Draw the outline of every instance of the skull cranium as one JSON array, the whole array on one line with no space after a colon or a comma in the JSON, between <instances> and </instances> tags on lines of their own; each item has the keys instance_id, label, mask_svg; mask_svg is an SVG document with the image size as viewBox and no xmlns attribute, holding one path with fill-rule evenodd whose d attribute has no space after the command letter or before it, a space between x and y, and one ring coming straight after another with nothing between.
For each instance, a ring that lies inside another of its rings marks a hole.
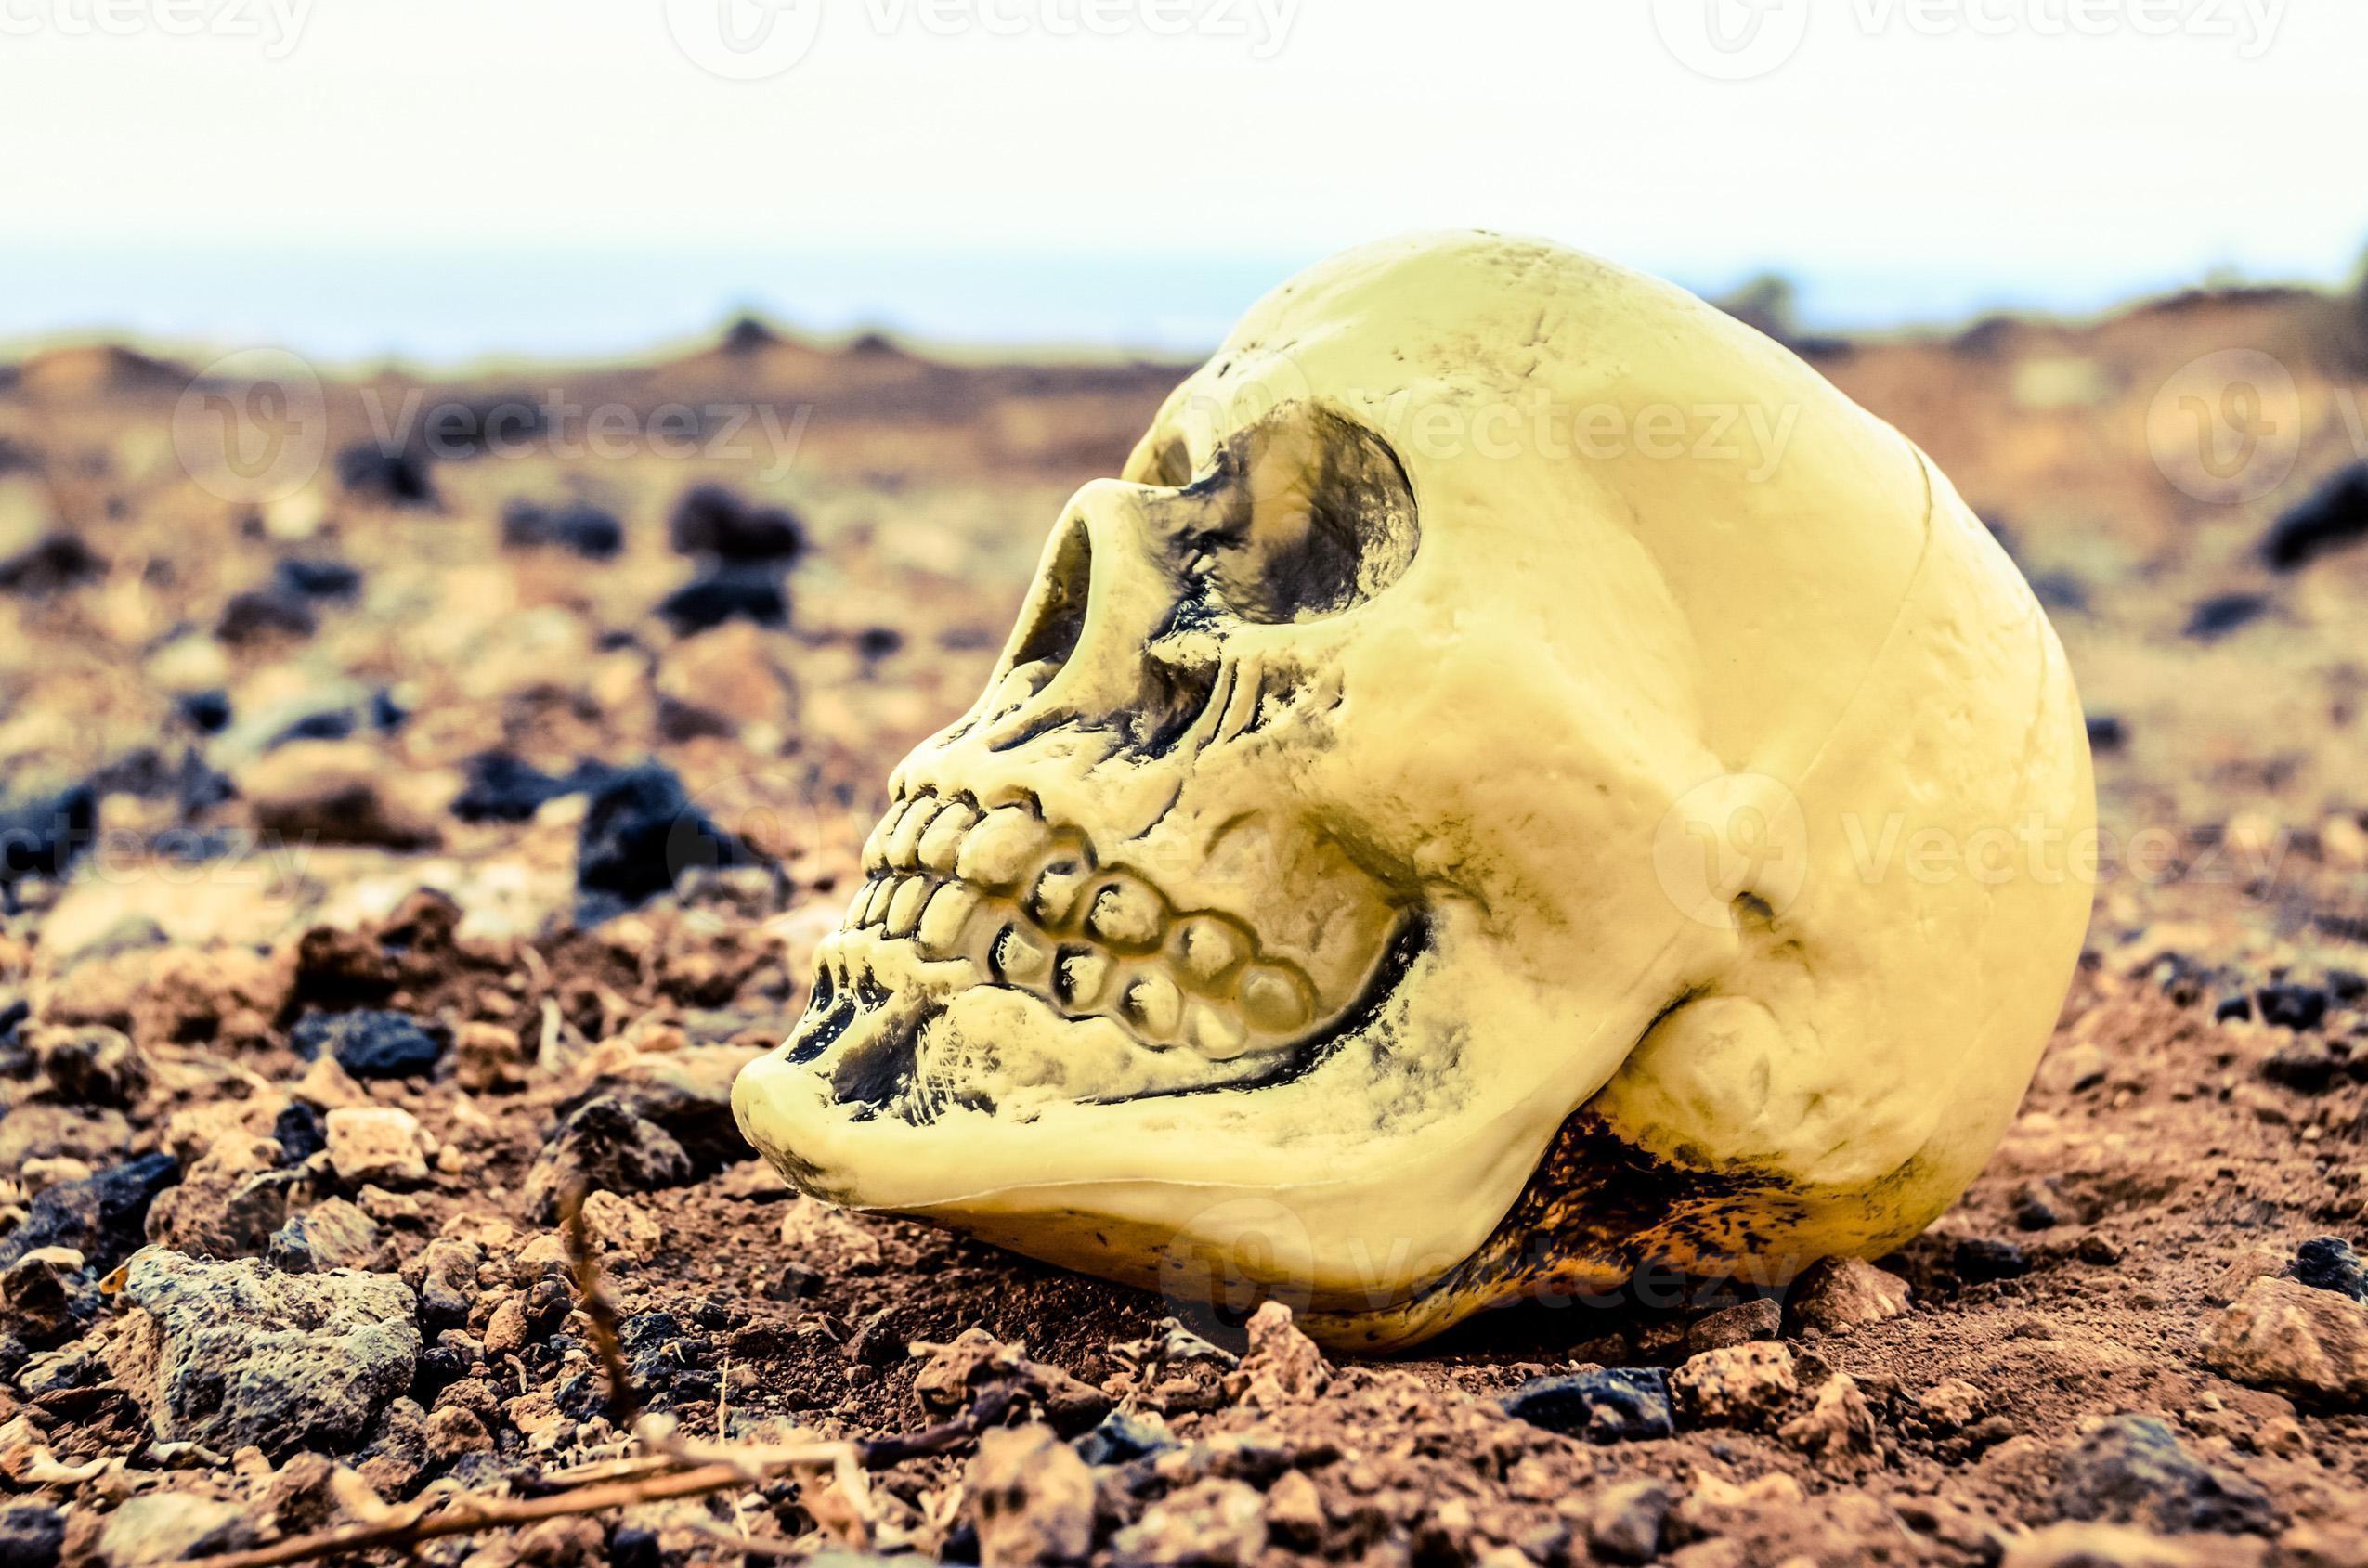
<instances>
[{"instance_id":1,"label":"skull cranium","mask_svg":"<svg viewBox=\"0 0 2368 1568\"><path fill-rule=\"evenodd\" d=\"M1193 1294L1240 1287L1291 1298L1320 1338L1374 1347L1414 1341L1481 1306L1543 1287L1609 1289L1646 1260L1778 1282L1820 1255L1876 1253L1920 1229L1965 1186L1997 1141L2051 1026L2085 928L2089 890L2068 859L2094 815L2085 731L2058 643L2016 570L1924 457L1784 350L1676 290L1554 246L1461 233L1389 241L1333 258L1269 295L1166 404L1124 469L1070 501L988 691L899 768L848 919L822 949L811 1007L787 1043L745 1070L734 1096L742 1129L799 1186L839 1202L936 1219L1054 1262ZM1955 875L1911 875L1881 855L1905 834L1960 848Z\"/></svg>"}]
</instances>

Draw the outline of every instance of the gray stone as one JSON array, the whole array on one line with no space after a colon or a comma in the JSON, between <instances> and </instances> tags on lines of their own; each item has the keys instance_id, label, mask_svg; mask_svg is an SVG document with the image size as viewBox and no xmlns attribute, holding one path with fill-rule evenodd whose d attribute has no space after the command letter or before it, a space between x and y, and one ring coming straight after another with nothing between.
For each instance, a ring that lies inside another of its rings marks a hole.
<instances>
[{"instance_id":1,"label":"gray stone","mask_svg":"<svg viewBox=\"0 0 2368 1568\"><path fill-rule=\"evenodd\" d=\"M64 1536L65 1517L59 1510L34 1502L21 1502L0 1509L0 1561L17 1568L56 1568Z\"/></svg>"},{"instance_id":2,"label":"gray stone","mask_svg":"<svg viewBox=\"0 0 2368 1568\"><path fill-rule=\"evenodd\" d=\"M984 1432L966 1473L966 1495L984 1568L1083 1560L1091 1551L1097 1491L1089 1466L1047 1427L1035 1425Z\"/></svg>"},{"instance_id":3,"label":"gray stone","mask_svg":"<svg viewBox=\"0 0 2368 1568\"><path fill-rule=\"evenodd\" d=\"M98 1553L111 1568L137 1568L140 1565L169 1562L236 1549L253 1544L254 1533L250 1511L237 1504L185 1493L160 1492L131 1498L108 1518L98 1536Z\"/></svg>"},{"instance_id":4,"label":"gray stone","mask_svg":"<svg viewBox=\"0 0 2368 1568\"><path fill-rule=\"evenodd\" d=\"M94 1388L103 1380L105 1368L81 1342L30 1356L16 1375L17 1387L28 1396L36 1399L67 1392Z\"/></svg>"},{"instance_id":5,"label":"gray stone","mask_svg":"<svg viewBox=\"0 0 2368 1568\"><path fill-rule=\"evenodd\" d=\"M1791 1309L1802 1327L1832 1335L1897 1317L1909 1311L1909 1288L1906 1282L1857 1258L1824 1259L1804 1271L1792 1288Z\"/></svg>"},{"instance_id":6,"label":"gray stone","mask_svg":"<svg viewBox=\"0 0 2368 1568\"><path fill-rule=\"evenodd\" d=\"M429 1324L461 1324L466 1320L478 1295L478 1275L485 1252L475 1243L460 1238L438 1237L402 1264L401 1277L418 1292L420 1317Z\"/></svg>"},{"instance_id":7,"label":"gray stone","mask_svg":"<svg viewBox=\"0 0 2368 1568\"><path fill-rule=\"evenodd\" d=\"M1646 1479L1616 1484L1599 1493L1587 1515L1587 1538L1595 1555L1620 1563L1644 1563L1659 1555L1664 1525L1672 1503L1669 1489L1658 1480Z\"/></svg>"},{"instance_id":8,"label":"gray stone","mask_svg":"<svg viewBox=\"0 0 2368 1568\"><path fill-rule=\"evenodd\" d=\"M1674 1429L1669 1375L1662 1367L1600 1368L1530 1380L1503 1398L1503 1406L1508 1414L1537 1426L1601 1445L1671 1437Z\"/></svg>"},{"instance_id":9,"label":"gray stone","mask_svg":"<svg viewBox=\"0 0 2368 1568\"><path fill-rule=\"evenodd\" d=\"M528 1173L525 1194L531 1210L545 1222L557 1217L566 1195L582 1196L598 1189L626 1195L685 1185L696 1177L693 1164L680 1143L659 1126L635 1113L618 1099L605 1095L586 1102L566 1118Z\"/></svg>"},{"instance_id":10,"label":"gray stone","mask_svg":"<svg viewBox=\"0 0 2368 1568\"><path fill-rule=\"evenodd\" d=\"M386 1405L409 1389L421 1348L410 1289L392 1274L285 1275L254 1260L212 1263L151 1247L127 1263L122 1297L132 1309L106 1355L117 1381L142 1403L160 1439L198 1441L225 1453L251 1444L276 1457L301 1447L333 1453L351 1450Z\"/></svg>"},{"instance_id":11,"label":"gray stone","mask_svg":"<svg viewBox=\"0 0 2368 1568\"><path fill-rule=\"evenodd\" d=\"M2277 1515L2267 1496L2242 1476L2207 1466L2192 1456L2167 1424L2153 1416L2122 1415L2106 1419L2064 1458L2059 1472L2057 1508L2067 1518L2141 1525L2162 1533L2214 1532L2248 1535L2274 1535Z\"/></svg>"},{"instance_id":12,"label":"gray stone","mask_svg":"<svg viewBox=\"0 0 2368 1568\"><path fill-rule=\"evenodd\" d=\"M1698 1353L1776 1338L1781 1327L1781 1309L1775 1300L1756 1298L1710 1313L1695 1321L1686 1331L1689 1350Z\"/></svg>"},{"instance_id":13,"label":"gray stone","mask_svg":"<svg viewBox=\"0 0 2368 1568\"><path fill-rule=\"evenodd\" d=\"M2350 1244L2342 1237L2327 1236L2306 1241L2296 1251L2292 1273L2298 1281L2314 1289L2339 1292L2356 1301L2368 1302L2368 1272Z\"/></svg>"},{"instance_id":14,"label":"gray stone","mask_svg":"<svg viewBox=\"0 0 2368 1568\"><path fill-rule=\"evenodd\" d=\"M2293 1278L2265 1277L2255 1280L2209 1329L2204 1359L2216 1370L2240 1381L2277 1391L2311 1405L2344 1409L2368 1408L2368 1306L2338 1291L2315 1289Z\"/></svg>"},{"instance_id":15,"label":"gray stone","mask_svg":"<svg viewBox=\"0 0 2368 1568\"><path fill-rule=\"evenodd\" d=\"M326 1274L341 1269L366 1269L379 1251L378 1225L366 1212L346 1199L331 1198L293 1217L270 1238L267 1258L281 1272Z\"/></svg>"}]
</instances>

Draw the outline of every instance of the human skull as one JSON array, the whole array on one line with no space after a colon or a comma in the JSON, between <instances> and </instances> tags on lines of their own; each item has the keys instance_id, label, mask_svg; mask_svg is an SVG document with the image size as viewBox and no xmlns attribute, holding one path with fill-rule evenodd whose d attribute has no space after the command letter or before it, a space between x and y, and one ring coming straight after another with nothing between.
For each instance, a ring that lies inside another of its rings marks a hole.
<instances>
[{"instance_id":1,"label":"human skull","mask_svg":"<svg viewBox=\"0 0 2368 1568\"><path fill-rule=\"evenodd\" d=\"M935 1220L1053 1262L1186 1295L1282 1296L1320 1339L1355 1348L1412 1343L1480 1307L1526 1294L1614 1289L1647 1262L1776 1285L1820 1256L1881 1253L1928 1225L1976 1173L2017 1103L2064 994L2089 909L2075 854L2094 818L2085 726L2058 641L2018 572L1924 455L1781 347L1672 287L1551 245L1470 233L1407 238L1343 253L1281 287L1166 403L1116 479L1088 483L1068 504L987 692L898 769L845 926L822 945L810 1006L787 1043L745 1069L734 1097L742 1130L800 1189L842 1204Z\"/></svg>"}]
</instances>

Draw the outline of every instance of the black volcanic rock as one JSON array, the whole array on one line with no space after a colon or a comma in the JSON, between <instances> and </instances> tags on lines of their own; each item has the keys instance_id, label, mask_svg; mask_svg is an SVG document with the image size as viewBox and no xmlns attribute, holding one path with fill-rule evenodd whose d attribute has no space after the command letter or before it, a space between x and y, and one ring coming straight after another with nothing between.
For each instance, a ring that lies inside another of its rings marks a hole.
<instances>
[{"instance_id":1,"label":"black volcanic rock","mask_svg":"<svg viewBox=\"0 0 2368 1568\"><path fill-rule=\"evenodd\" d=\"M1674 1421L1667 1372L1661 1367L1600 1368L1531 1380L1505 1396L1502 1405L1509 1415L1541 1428L1601 1445L1669 1437L1674 1432Z\"/></svg>"},{"instance_id":2,"label":"black volcanic rock","mask_svg":"<svg viewBox=\"0 0 2368 1568\"><path fill-rule=\"evenodd\" d=\"M787 592L778 576L759 570L738 569L702 575L669 594L657 606L657 611L678 636L690 636L740 617L767 628L786 625L790 612Z\"/></svg>"},{"instance_id":3,"label":"black volcanic rock","mask_svg":"<svg viewBox=\"0 0 2368 1568\"><path fill-rule=\"evenodd\" d=\"M146 1242L145 1223L150 1206L160 1192L178 1182L179 1165L171 1155L157 1152L78 1180L52 1186L33 1198L20 1225L0 1242L0 1268L5 1268L32 1250L61 1245L81 1251L92 1271L104 1275Z\"/></svg>"},{"instance_id":4,"label":"black volcanic rock","mask_svg":"<svg viewBox=\"0 0 2368 1568\"><path fill-rule=\"evenodd\" d=\"M519 549L546 547L565 550L586 560L609 560L620 553L624 544L623 524L612 513L586 502L569 502L551 508L519 499L505 506L501 525L504 547Z\"/></svg>"},{"instance_id":5,"label":"black volcanic rock","mask_svg":"<svg viewBox=\"0 0 2368 1568\"><path fill-rule=\"evenodd\" d=\"M2324 554L2368 540L2368 462L2354 463L2332 474L2310 495L2282 514L2261 539L2260 551L2263 560L2276 571L2298 571Z\"/></svg>"},{"instance_id":6,"label":"black volcanic rock","mask_svg":"<svg viewBox=\"0 0 2368 1568\"><path fill-rule=\"evenodd\" d=\"M348 493L393 506L424 508L434 505L436 498L430 459L411 447L390 449L366 443L346 447L337 454L335 468L340 484Z\"/></svg>"},{"instance_id":7,"label":"black volcanic rock","mask_svg":"<svg viewBox=\"0 0 2368 1568\"><path fill-rule=\"evenodd\" d=\"M633 906L671 889L682 874L689 870L756 863L754 853L692 804L678 777L662 764L650 762L611 773L594 789L579 834L577 873L578 892L594 909Z\"/></svg>"},{"instance_id":8,"label":"black volcanic rock","mask_svg":"<svg viewBox=\"0 0 2368 1568\"><path fill-rule=\"evenodd\" d=\"M2269 598L2258 593L2232 592L2208 598L2195 605L2184 628L2184 634L2193 640L2210 641L2228 635L2259 618L2269 608Z\"/></svg>"},{"instance_id":9,"label":"black volcanic rock","mask_svg":"<svg viewBox=\"0 0 2368 1568\"><path fill-rule=\"evenodd\" d=\"M784 508L749 502L722 486L703 485L689 491L678 501L669 523L670 542L677 552L739 564L761 563L789 564L802 552L805 543L803 527L796 516Z\"/></svg>"},{"instance_id":10,"label":"black volcanic rock","mask_svg":"<svg viewBox=\"0 0 2368 1568\"><path fill-rule=\"evenodd\" d=\"M59 878L93 842L98 822L98 793L86 784L78 784L54 795L0 810L0 890L26 878Z\"/></svg>"}]
</instances>

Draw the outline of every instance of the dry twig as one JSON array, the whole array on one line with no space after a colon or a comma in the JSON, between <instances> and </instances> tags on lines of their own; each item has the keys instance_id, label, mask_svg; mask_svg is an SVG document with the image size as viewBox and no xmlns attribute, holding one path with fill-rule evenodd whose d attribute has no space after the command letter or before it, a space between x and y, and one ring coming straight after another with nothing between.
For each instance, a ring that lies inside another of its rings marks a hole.
<instances>
[{"instance_id":1,"label":"dry twig","mask_svg":"<svg viewBox=\"0 0 2368 1568\"><path fill-rule=\"evenodd\" d=\"M201 1560L197 1568L269 1568L372 1549L408 1549L433 1539L670 1499L702 1496L751 1484L747 1467L737 1463L717 1463L628 1481L599 1483L527 1499L497 1499L465 1496L451 1499L437 1512L433 1501L397 1510L385 1521L289 1538L262 1547ZM844 1444L819 1443L796 1462L828 1464L837 1461Z\"/></svg>"},{"instance_id":2,"label":"dry twig","mask_svg":"<svg viewBox=\"0 0 2368 1568\"><path fill-rule=\"evenodd\" d=\"M601 1273L581 1212L585 1195L580 1186L572 1188L563 1197L563 1233L581 1300L580 1307L586 1315L607 1384L610 1419L619 1428L631 1427L642 1406L621 1347L618 1316L604 1289Z\"/></svg>"},{"instance_id":3,"label":"dry twig","mask_svg":"<svg viewBox=\"0 0 2368 1568\"><path fill-rule=\"evenodd\" d=\"M628 1479L595 1482L532 1498L493 1498L466 1495L446 1500L439 1510L434 1499L394 1510L385 1520L296 1537L199 1561L194 1568L274 1568L371 1549L409 1549L430 1540L761 1484L801 1466L829 1467L843 1480L944 1450L998 1421L1014 1401L1009 1389L989 1389L960 1417L912 1433L883 1438L774 1445L697 1445L674 1441L647 1422L647 1438L667 1445L666 1461L677 1468Z\"/></svg>"},{"instance_id":4,"label":"dry twig","mask_svg":"<svg viewBox=\"0 0 2368 1568\"><path fill-rule=\"evenodd\" d=\"M1021 1395L1006 1384L987 1388L957 1417L914 1432L880 1438L769 1445L695 1443L680 1437L670 1419L652 1417L634 1424L634 1434L655 1453L556 1473L551 1479L584 1478L581 1483L532 1497L510 1498L467 1494L442 1499L427 1499L391 1510L384 1518L200 1560L193 1568L271 1568L381 1548L407 1551L429 1540L760 1485L801 1467L827 1468L858 1506L867 1495L864 1473L944 1451L1002 1419ZM576 1194L564 1205L563 1230L620 1426L640 1405L621 1349L615 1311L605 1294ZM776 1555L773 1541L750 1539L745 1548L751 1555Z\"/></svg>"}]
</instances>

